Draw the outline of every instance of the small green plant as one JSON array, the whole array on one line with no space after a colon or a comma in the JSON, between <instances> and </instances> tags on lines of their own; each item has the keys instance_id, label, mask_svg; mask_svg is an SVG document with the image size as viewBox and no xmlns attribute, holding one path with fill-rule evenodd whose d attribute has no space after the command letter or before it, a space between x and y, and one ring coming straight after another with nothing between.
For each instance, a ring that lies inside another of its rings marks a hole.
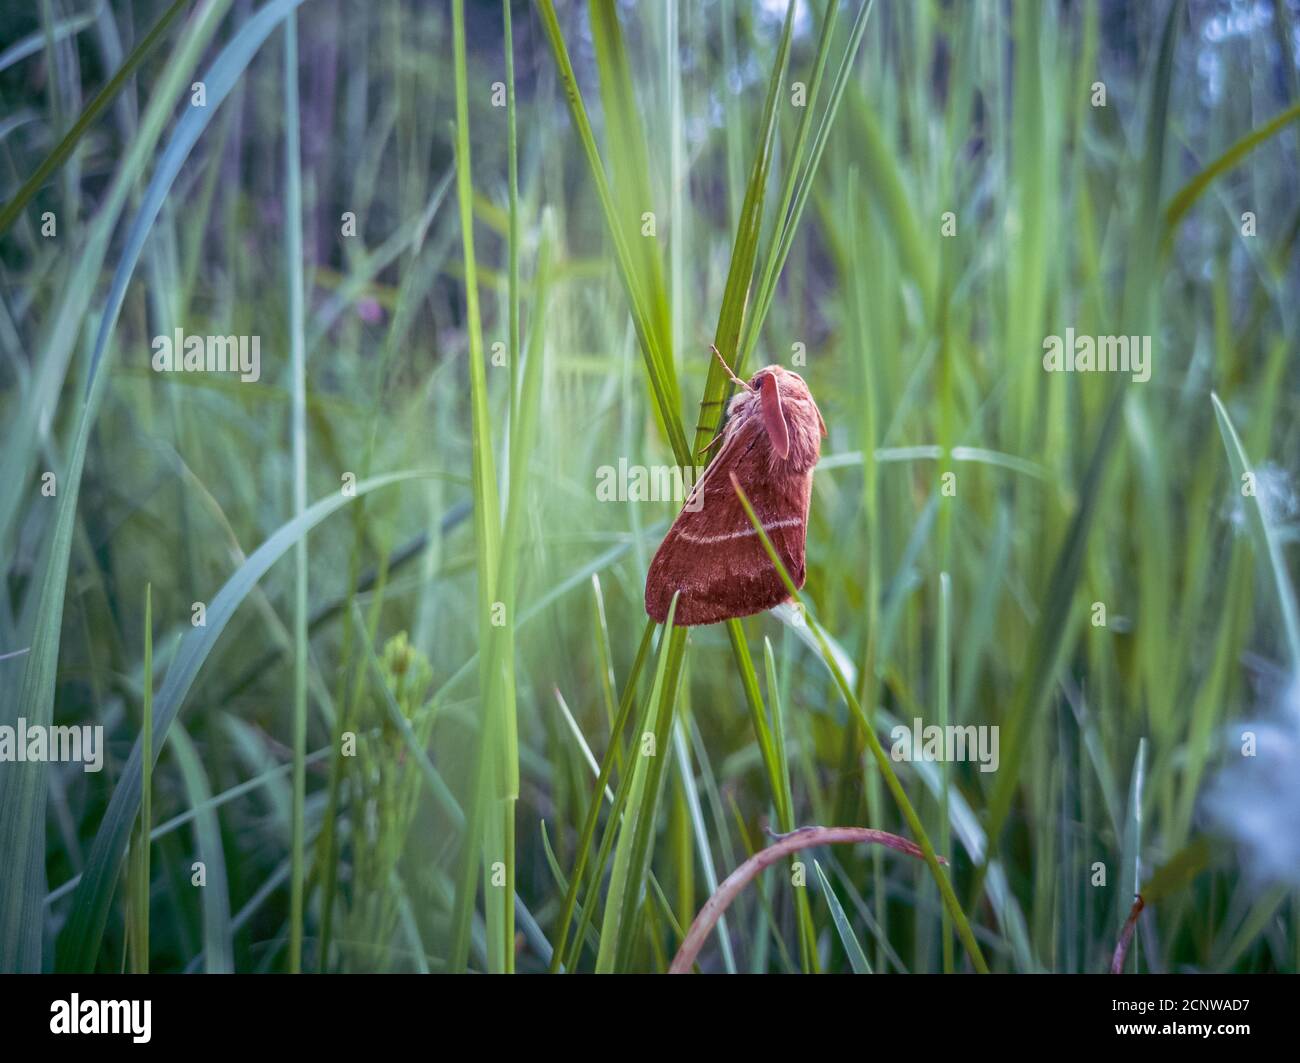
<instances>
[{"instance_id":1,"label":"small green plant","mask_svg":"<svg viewBox=\"0 0 1300 1063\"><path fill-rule=\"evenodd\" d=\"M351 868L347 916L341 942L349 970L368 971L385 969L393 944L393 937L404 896L396 873L406 848L421 786L420 772L382 694L368 695L357 721L354 756L345 756ZM412 647L404 631L386 641L380 660L380 680L422 747L428 744L435 713L428 697L434 673L426 656Z\"/></svg>"}]
</instances>

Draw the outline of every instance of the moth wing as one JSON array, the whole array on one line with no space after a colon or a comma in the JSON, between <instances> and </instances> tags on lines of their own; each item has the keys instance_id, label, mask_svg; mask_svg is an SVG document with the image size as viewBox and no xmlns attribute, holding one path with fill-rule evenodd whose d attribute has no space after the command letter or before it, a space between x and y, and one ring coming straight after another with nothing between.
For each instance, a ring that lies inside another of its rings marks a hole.
<instances>
[{"instance_id":1,"label":"moth wing","mask_svg":"<svg viewBox=\"0 0 1300 1063\"><path fill-rule=\"evenodd\" d=\"M733 471L796 586L804 582L806 523L812 474L799 478L793 490L768 476L768 451L763 429L756 423L744 426L725 442L668 532L650 566L646 587L646 610L654 620L664 622L674 592L681 592L674 620L679 627L706 624L761 612L785 601L789 595L742 506L729 477Z\"/></svg>"}]
</instances>

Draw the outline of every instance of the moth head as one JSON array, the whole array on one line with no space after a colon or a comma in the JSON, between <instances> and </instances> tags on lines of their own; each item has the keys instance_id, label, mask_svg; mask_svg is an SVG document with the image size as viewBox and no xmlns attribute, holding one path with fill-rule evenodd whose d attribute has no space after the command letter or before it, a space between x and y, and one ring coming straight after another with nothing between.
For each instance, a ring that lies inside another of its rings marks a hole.
<instances>
[{"instance_id":1,"label":"moth head","mask_svg":"<svg viewBox=\"0 0 1300 1063\"><path fill-rule=\"evenodd\" d=\"M782 398L782 390L780 378L786 372L779 366L768 366L755 373L746 386L757 395L759 400L759 413L775 454L783 461L789 457L790 447L790 432Z\"/></svg>"},{"instance_id":2,"label":"moth head","mask_svg":"<svg viewBox=\"0 0 1300 1063\"><path fill-rule=\"evenodd\" d=\"M790 457L792 445L792 416L804 421L809 411L814 416L821 435L827 435L825 424L806 384L799 374L786 370L777 364L761 369L752 376L746 386L758 399L757 405L762 422L771 442L774 454L784 462Z\"/></svg>"}]
</instances>

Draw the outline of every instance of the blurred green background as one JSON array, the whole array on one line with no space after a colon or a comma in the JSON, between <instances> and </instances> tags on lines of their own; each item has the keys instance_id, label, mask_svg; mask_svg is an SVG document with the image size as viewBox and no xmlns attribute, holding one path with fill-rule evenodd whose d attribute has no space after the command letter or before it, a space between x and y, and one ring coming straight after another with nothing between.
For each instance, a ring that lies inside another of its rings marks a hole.
<instances>
[{"instance_id":1,"label":"blurred green background","mask_svg":"<svg viewBox=\"0 0 1300 1063\"><path fill-rule=\"evenodd\" d=\"M1147 902L1122 965L1136 971L1300 971L1300 630L1294 592L1300 267L1300 6L1293 0L969 0L547 4L47 0L0 14L0 722L102 725L106 765L0 763L0 966L7 970L665 970L715 885L780 832L811 824L880 828L949 858L948 868L877 847L821 846L782 860L738 896L697 957L708 971L1106 971L1138 890ZM599 499L601 467L688 465L711 438L727 385L709 343L745 374L774 361L806 377L829 428L814 486L802 614L791 609L659 638L641 604L646 568L677 505ZM891 727L917 720L999 728L999 767L890 759ZM259 337L260 377L152 370L153 338L174 334ZM1044 372L1045 336L1150 336L1152 376Z\"/></svg>"}]
</instances>

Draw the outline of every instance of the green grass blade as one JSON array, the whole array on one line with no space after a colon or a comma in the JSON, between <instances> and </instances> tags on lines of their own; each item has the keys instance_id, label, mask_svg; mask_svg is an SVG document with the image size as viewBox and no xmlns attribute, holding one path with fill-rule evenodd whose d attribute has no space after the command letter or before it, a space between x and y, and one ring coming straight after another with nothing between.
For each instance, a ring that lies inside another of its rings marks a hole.
<instances>
[{"instance_id":1,"label":"green grass blade","mask_svg":"<svg viewBox=\"0 0 1300 1063\"><path fill-rule=\"evenodd\" d=\"M652 311L644 302L632 252L628 245L595 141L585 104L551 0L539 0L538 6L544 30L548 39L605 217L607 230L614 245L621 279L629 305L652 392L655 410L679 465L686 467L693 465L692 452L687 442L679 411L673 400L674 386L671 381L672 367L658 342Z\"/></svg>"},{"instance_id":2,"label":"green grass blade","mask_svg":"<svg viewBox=\"0 0 1300 1063\"><path fill-rule=\"evenodd\" d=\"M135 858L132 862L128 886L128 909L131 919L131 937L132 973L149 973L150 862L152 821L152 762L147 758L143 765L141 806L138 827L132 840L132 852ZM153 744L152 598L151 586L146 585L143 664L142 673L144 679L141 740L144 748L151 749Z\"/></svg>"},{"instance_id":3,"label":"green grass blade","mask_svg":"<svg viewBox=\"0 0 1300 1063\"><path fill-rule=\"evenodd\" d=\"M164 153L127 238L127 246L116 272L88 370L87 393L60 497L56 527L47 553L33 646L15 710L30 721L48 724L51 715L55 673L72 530L85 453L102 389L99 367L143 243L179 168L215 110L271 31L301 0L275 0L250 19L214 61L207 75L209 107L187 109ZM15 888L0 888L0 970L30 969L39 964L39 921L31 916L45 891L42 861L44 826L44 764L24 765L24 771L6 771L0 779L0 794L6 814L0 825L0 845L14 857L9 862Z\"/></svg>"},{"instance_id":4,"label":"green grass blade","mask_svg":"<svg viewBox=\"0 0 1300 1063\"><path fill-rule=\"evenodd\" d=\"M1134 246L1128 256L1122 317L1135 324L1129 326L1135 331L1141 331L1136 323L1146 322L1155 294L1151 281L1154 274L1160 237L1159 218L1169 126L1169 108L1178 32L1185 6L1184 0L1171 0L1162 29L1160 45L1150 79L1144 142L1145 152L1142 162L1139 190L1134 203Z\"/></svg>"},{"instance_id":5,"label":"green grass blade","mask_svg":"<svg viewBox=\"0 0 1300 1063\"><path fill-rule=\"evenodd\" d=\"M1003 730L1001 764L995 788L989 802L986 858L975 881L978 888L993 857L1017 784L1029 728L1044 706L1055 680L1056 671L1067 648L1067 637L1076 625L1071 621L1075 592L1081 576L1087 542L1096 517L1107 466L1115 447L1114 439L1124 400L1124 392L1116 389L1111 396L1109 409L1099 432L1078 497L1077 505L1065 538L1057 554L1044 598L1047 611L1038 619L1028 657L1032 663L1020 685Z\"/></svg>"},{"instance_id":6,"label":"green grass blade","mask_svg":"<svg viewBox=\"0 0 1300 1063\"><path fill-rule=\"evenodd\" d=\"M479 678L481 711L474 753L473 785L466 804L466 828L456 881L456 899L452 919L451 971L464 970L468 957L477 867L481 857L490 865L503 859L509 872L514 858L500 849L509 847L509 829L501 830L499 823L490 823L482 852L479 833L485 804L507 801L502 752L497 743L507 741L505 720L497 718L503 700L514 695L508 669L512 669L511 635L513 618L503 628L491 622L497 597L501 553L500 504L493 455L473 228L473 199L468 100L468 82L463 0L455 0L452 7L456 122L455 126L457 182L465 281L472 433L476 563L479 579L477 607L479 642L490 651L480 654ZM509 969L513 955L511 891L488 888L488 965L495 970Z\"/></svg>"},{"instance_id":7,"label":"green grass blade","mask_svg":"<svg viewBox=\"0 0 1300 1063\"><path fill-rule=\"evenodd\" d=\"M143 172L152 161L163 132L171 124L177 98L188 92L199 62L217 30L232 0L221 0L207 5L185 26L161 75L153 88L152 97L84 240L74 257L71 273L39 343L40 353L25 401L20 404L0 448L0 482L18 484L27 482L40 452L42 418L53 414L79 336L92 301L114 229ZM0 552L9 544L22 491L0 492Z\"/></svg>"},{"instance_id":8,"label":"green grass blade","mask_svg":"<svg viewBox=\"0 0 1300 1063\"><path fill-rule=\"evenodd\" d=\"M143 37L113 76L94 97L77 120L51 152L0 211L0 236L7 231L27 203L69 156L90 127L127 84L145 59L161 43L174 20L190 5L189 0L175 0L145 37Z\"/></svg>"},{"instance_id":9,"label":"green grass blade","mask_svg":"<svg viewBox=\"0 0 1300 1063\"><path fill-rule=\"evenodd\" d=\"M836 929L855 974L873 974L872 970L862 947L853 931L846 914L819 862L814 859L814 867L833 919Z\"/></svg>"},{"instance_id":10,"label":"green grass blade","mask_svg":"<svg viewBox=\"0 0 1300 1063\"><path fill-rule=\"evenodd\" d=\"M1143 809L1146 781L1147 740L1143 738L1138 741L1138 751L1133 765L1122 846L1120 871L1116 907L1117 925L1121 930L1128 917L1131 906L1137 897L1141 868ZM1133 960L1133 970L1137 970L1137 949L1131 953Z\"/></svg>"},{"instance_id":11,"label":"green grass blade","mask_svg":"<svg viewBox=\"0 0 1300 1063\"><path fill-rule=\"evenodd\" d=\"M657 769L668 756L666 717L671 721L677 675L683 653L687 629L673 627L676 603L675 595L660 637L655 677L648 703L649 711L645 727L654 729L633 737L633 762L627 807L621 823L612 819L609 831L617 830L618 839L600 934L600 947L596 964L596 973L609 973L619 969L619 961L626 957L628 948L621 941L634 938L633 915L641 901L644 884L644 860L648 846L648 837L658 799L657 783L663 775ZM654 743L653 749L648 750L644 742L652 734ZM593 799L600 800L599 790Z\"/></svg>"},{"instance_id":12,"label":"green grass blade","mask_svg":"<svg viewBox=\"0 0 1300 1063\"><path fill-rule=\"evenodd\" d=\"M1253 489L1247 495L1247 485L1252 483L1254 474L1242 443L1224 406L1216 394L1212 393L1211 397L1218 425L1242 504L1250 515L1249 521L1259 552L1267 559L1276 590L1288 649L1293 668L1300 668L1300 612L1289 576L1277 532L1257 492Z\"/></svg>"},{"instance_id":13,"label":"green grass blade","mask_svg":"<svg viewBox=\"0 0 1300 1063\"><path fill-rule=\"evenodd\" d=\"M752 525L755 529L765 550L794 601L803 606L808 625L816 639L824 660L862 730L885 783L914 836L925 861L937 883L945 906L949 912L975 969L981 973L988 973L988 968L968 921L942 868L927 834L893 769L891 762L860 704L820 626L814 619L803 597L795 586L746 496L733 475L733 486Z\"/></svg>"},{"instance_id":14,"label":"green grass blade","mask_svg":"<svg viewBox=\"0 0 1300 1063\"><path fill-rule=\"evenodd\" d=\"M620 838L624 817L623 813L629 801L635 776L634 771L623 771L602 839L589 875L590 886L576 929L570 952L565 961L565 968L570 971L577 971L583 943L588 939L588 932L597 906L596 899L615 841ZM635 750L639 736L646 734L647 723L657 704L648 697L637 719L637 728L631 735L629 745ZM655 626L651 620L650 629Z\"/></svg>"},{"instance_id":15,"label":"green grass blade","mask_svg":"<svg viewBox=\"0 0 1300 1063\"><path fill-rule=\"evenodd\" d=\"M635 269L635 277L643 305L647 308L669 401L673 410L680 408L680 394L673 353L669 303L665 287L662 259L658 238L641 235L643 214L656 213L650 182L650 160L621 28L614 0L591 0L589 7L592 37L600 79L609 157L613 171L613 191Z\"/></svg>"},{"instance_id":16,"label":"green grass blade","mask_svg":"<svg viewBox=\"0 0 1300 1063\"><path fill-rule=\"evenodd\" d=\"M299 138L298 54L296 13L290 12L285 20L284 55L285 174L286 237L285 248L291 366L291 417L294 517L299 518L307 507L306 464L306 386L304 333L304 280L303 276L301 164ZM294 588L294 664L292 714L293 783L288 968L291 973L301 973L304 924L306 740L307 719L308 617L308 559L306 535L294 544L295 575Z\"/></svg>"},{"instance_id":17,"label":"green grass blade","mask_svg":"<svg viewBox=\"0 0 1300 1063\"><path fill-rule=\"evenodd\" d=\"M275 561L284 555L300 537L355 498L339 494L326 497L277 530L232 575L208 605L205 627L192 628L182 637L154 702L154 761L202 665L243 600ZM89 971L94 968L129 832L138 812L142 794L144 744L137 742L110 799L73 901L73 909L58 942L57 969L64 971ZM355 497L364 497L369 492L429 475L415 471L378 476L357 485Z\"/></svg>"},{"instance_id":18,"label":"green grass blade","mask_svg":"<svg viewBox=\"0 0 1300 1063\"><path fill-rule=\"evenodd\" d=\"M733 368L738 359L738 347L750 294L763 218L763 204L776 144L779 119L778 105L789 61L795 6L792 2L787 8L782 34L769 82L761 126L762 132L758 150L751 168L732 251L727 279L715 333L714 345ZM721 422L730 379L716 358L710 360L691 453L699 456L712 440Z\"/></svg>"},{"instance_id":19,"label":"green grass blade","mask_svg":"<svg viewBox=\"0 0 1300 1063\"><path fill-rule=\"evenodd\" d=\"M508 329L511 384L510 424L513 432L516 421L516 404L519 385L518 376L521 354L521 319L519 281L520 226L519 207L517 111L514 63L514 41L510 0L503 0L502 5L507 102L508 236L508 290L509 314Z\"/></svg>"},{"instance_id":20,"label":"green grass blade","mask_svg":"<svg viewBox=\"0 0 1300 1063\"><path fill-rule=\"evenodd\" d=\"M1238 166L1250 153L1277 134L1291 122L1300 119L1300 103L1297 103L1240 139L1214 161L1183 186L1170 201L1164 210L1164 221L1167 238L1171 237L1185 215L1214 180Z\"/></svg>"},{"instance_id":21,"label":"green grass blade","mask_svg":"<svg viewBox=\"0 0 1300 1063\"><path fill-rule=\"evenodd\" d=\"M590 855L604 793L617 760L622 735L635 703L637 684L650 650L655 624L653 620L647 619L639 647L625 683L618 714L610 733L610 740L591 796L578 845L576 860L563 903L550 971L556 974L560 969L571 923L577 903L577 893L582 883Z\"/></svg>"},{"instance_id":22,"label":"green grass blade","mask_svg":"<svg viewBox=\"0 0 1300 1063\"><path fill-rule=\"evenodd\" d=\"M784 731L784 718L773 652L769 641L764 638L764 662L768 696L771 706L771 761L768 765L769 783L777 811L779 832L787 834L795 829L792 792ZM806 889L795 889L795 899L800 946L801 962L805 973L817 973L819 965L816 950L816 936ZM745 650L745 662L749 658Z\"/></svg>"},{"instance_id":23,"label":"green grass blade","mask_svg":"<svg viewBox=\"0 0 1300 1063\"><path fill-rule=\"evenodd\" d=\"M199 811L195 819L198 857L203 866L205 878L200 894L203 914L204 973L215 974L234 973L232 929L226 863L216 811L211 804L211 789L198 753L183 727L177 723L170 731L171 742L190 803ZM193 885L192 875L198 872L192 866L187 877Z\"/></svg>"},{"instance_id":24,"label":"green grass blade","mask_svg":"<svg viewBox=\"0 0 1300 1063\"><path fill-rule=\"evenodd\" d=\"M697 853L703 867L705 883L711 896L717 890L719 882L708 836L699 795L699 790L695 779L683 722L679 717L673 731L673 742L681 772L681 779ZM717 930L724 966L728 974L737 974L736 962L725 916L719 919Z\"/></svg>"},{"instance_id":25,"label":"green grass blade","mask_svg":"<svg viewBox=\"0 0 1300 1063\"><path fill-rule=\"evenodd\" d=\"M0 885L0 973L41 971L41 944L40 897L45 891L45 815L47 787L45 762L7 764L0 774L0 850L6 854ZM16 700L4 715L3 724L14 727L22 717L31 725L51 725L63 610L78 490L93 416L101 392L98 388L83 409L51 536L39 594L34 632Z\"/></svg>"},{"instance_id":26,"label":"green grass blade","mask_svg":"<svg viewBox=\"0 0 1300 1063\"><path fill-rule=\"evenodd\" d=\"M672 611L666 621L672 631L668 641L668 666L654 720L654 755L649 760L644 789L632 806L631 818L636 825L628 863L629 870L623 897L614 969L621 972L630 971L640 929L643 898L653 891L670 924L674 924L671 908L662 894L650 869L657 823L657 812L671 760L670 751L679 684L683 670L688 642L689 629L672 627Z\"/></svg>"},{"instance_id":27,"label":"green grass blade","mask_svg":"<svg viewBox=\"0 0 1300 1063\"><path fill-rule=\"evenodd\" d=\"M126 237L124 249L113 279L91 357L87 387L88 392L96 379L130 282L147 237L163 206L178 174L193 147L262 45L277 26L297 8L303 0L271 0L247 21L224 48L201 78L206 86L208 104L204 107L187 107L177 123L171 139L163 152Z\"/></svg>"},{"instance_id":28,"label":"green grass blade","mask_svg":"<svg viewBox=\"0 0 1300 1063\"><path fill-rule=\"evenodd\" d=\"M811 152L805 162L803 158L805 143L829 52L836 19L837 5L829 5L814 64L813 78L808 90L808 104L789 163L786 182L777 214L778 226L765 266L752 313L745 327L745 338L736 364L739 374L747 364L775 295L777 283L788 256L815 179L864 36L868 19L874 6L874 0L865 0L860 7L832 87L828 103L817 129Z\"/></svg>"},{"instance_id":29,"label":"green grass blade","mask_svg":"<svg viewBox=\"0 0 1300 1063\"><path fill-rule=\"evenodd\" d=\"M951 580L947 572L941 572L940 577L939 614L939 633L936 657L937 682L937 711L939 725L946 734L950 723L950 695L952 663L950 650ZM951 851L951 835L949 790L951 783L948 761L940 762L940 779L942 788L939 823L939 845L942 851ZM953 951L948 914L945 910L941 919L942 953L945 973L953 973Z\"/></svg>"}]
</instances>

